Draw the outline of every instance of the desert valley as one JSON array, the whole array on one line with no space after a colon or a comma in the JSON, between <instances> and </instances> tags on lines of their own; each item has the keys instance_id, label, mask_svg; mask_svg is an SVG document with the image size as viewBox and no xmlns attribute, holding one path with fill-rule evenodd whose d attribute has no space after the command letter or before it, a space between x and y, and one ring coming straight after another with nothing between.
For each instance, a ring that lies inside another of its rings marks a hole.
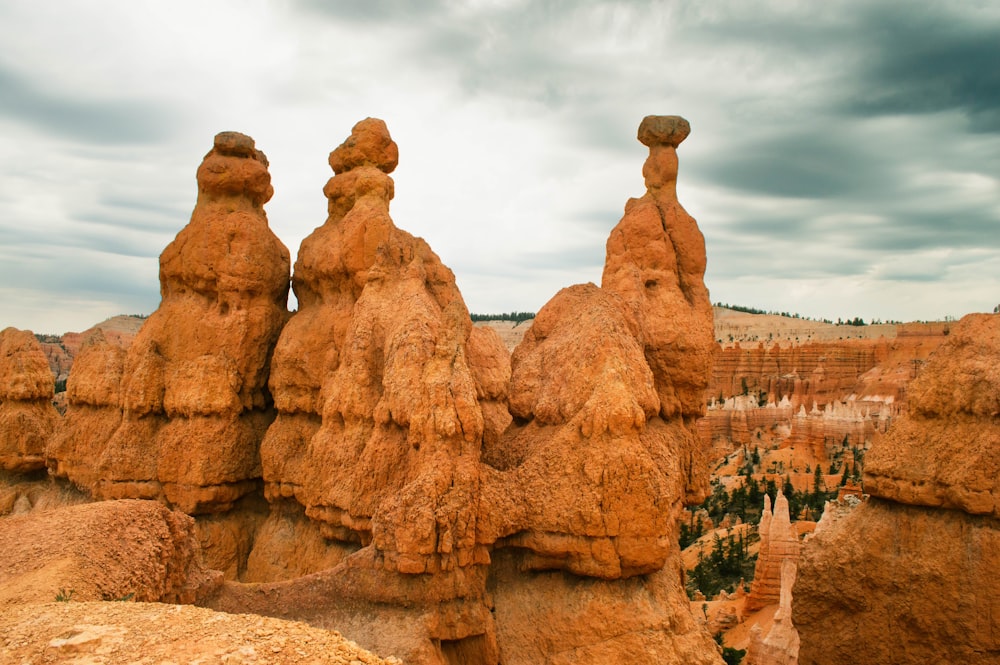
<instances>
[{"instance_id":1,"label":"desert valley","mask_svg":"<svg viewBox=\"0 0 1000 665\"><path fill-rule=\"evenodd\" d=\"M266 156L246 134L220 132L197 171L198 198L190 221L160 255L160 307L148 316L117 316L82 332L55 336L6 327L0 337L0 662L404 663L430 665L681 663L770 665L860 663L999 663L1000 652L1000 465L1000 314L970 314L957 321L889 323L827 322L712 305L704 280L707 256L700 228L677 200L678 148L691 129L679 116L646 116L636 137L650 151L642 169L646 193L625 203L623 215L608 237L602 283L566 286L527 321L473 321L452 274L425 241L400 229L389 215L399 151L383 121L367 117L330 153L325 222L303 241L295 258L269 228L264 206L273 194ZM290 286L299 308L287 310Z\"/></svg>"}]
</instances>

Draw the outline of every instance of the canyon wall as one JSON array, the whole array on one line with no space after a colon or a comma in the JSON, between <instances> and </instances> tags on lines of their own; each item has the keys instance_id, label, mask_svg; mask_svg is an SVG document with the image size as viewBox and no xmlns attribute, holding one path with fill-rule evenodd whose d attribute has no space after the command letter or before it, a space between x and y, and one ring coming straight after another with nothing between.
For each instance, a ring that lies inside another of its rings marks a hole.
<instances>
[{"instance_id":1,"label":"canyon wall","mask_svg":"<svg viewBox=\"0 0 1000 665\"><path fill-rule=\"evenodd\" d=\"M704 397L709 410L698 425L702 439L712 442L714 457L722 457L737 449L800 447L807 450L810 459L825 466L841 448L867 448L878 436L885 433L895 418L905 412L908 383L917 376L930 354L947 338L950 327L927 324L891 325L891 337L825 341L717 345L712 378Z\"/></svg>"},{"instance_id":2,"label":"canyon wall","mask_svg":"<svg viewBox=\"0 0 1000 665\"><path fill-rule=\"evenodd\" d=\"M865 489L872 497L848 515L817 531L804 549L793 605L795 622L801 636L800 662L804 664L865 663L1000 662L1000 592L995 573L1000 562L1000 533L997 522L1000 499L1000 469L995 452L1000 446L1000 315L969 315L951 328L950 334L908 389L908 411L870 451L865 470Z\"/></svg>"}]
</instances>

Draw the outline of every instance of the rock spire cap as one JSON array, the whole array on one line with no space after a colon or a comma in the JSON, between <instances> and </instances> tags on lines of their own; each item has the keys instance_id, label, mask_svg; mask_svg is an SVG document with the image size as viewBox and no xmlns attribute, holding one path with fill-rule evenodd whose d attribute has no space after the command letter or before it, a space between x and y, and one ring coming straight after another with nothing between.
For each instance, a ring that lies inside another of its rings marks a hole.
<instances>
[{"instance_id":1,"label":"rock spire cap","mask_svg":"<svg viewBox=\"0 0 1000 665\"><path fill-rule=\"evenodd\" d=\"M256 150L254 141L251 137L241 133L233 131L226 131L216 134L214 141L214 147L220 154L231 156L258 159L264 154ZM266 158L262 160L266 163Z\"/></svg>"},{"instance_id":2,"label":"rock spire cap","mask_svg":"<svg viewBox=\"0 0 1000 665\"><path fill-rule=\"evenodd\" d=\"M638 131L638 140L644 145L651 148L660 145L668 145L676 148L690 134L690 123L681 116L661 116L651 115L645 117L640 124Z\"/></svg>"},{"instance_id":3,"label":"rock spire cap","mask_svg":"<svg viewBox=\"0 0 1000 665\"><path fill-rule=\"evenodd\" d=\"M398 147L391 137L383 120L369 117L355 124L349 137L329 155L329 163L335 174L340 174L361 166L371 165L388 174L394 170L398 163Z\"/></svg>"}]
</instances>

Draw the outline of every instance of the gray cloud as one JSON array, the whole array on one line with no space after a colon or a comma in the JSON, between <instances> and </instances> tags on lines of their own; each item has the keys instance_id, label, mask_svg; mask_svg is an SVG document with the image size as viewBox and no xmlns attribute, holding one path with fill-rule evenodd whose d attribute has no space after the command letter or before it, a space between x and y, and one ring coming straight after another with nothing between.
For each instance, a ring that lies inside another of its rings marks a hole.
<instances>
[{"instance_id":1,"label":"gray cloud","mask_svg":"<svg viewBox=\"0 0 1000 665\"><path fill-rule=\"evenodd\" d=\"M955 109L966 115L973 131L1000 133L1000 29L996 15L989 16L985 7L964 16L948 5L915 5L906 3L893 5L876 5L863 12L859 23L864 29L864 57L859 60L862 85L846 103L846 108L858 114L932 113Z\"/></svg>"},{"instance_id":2,"label":"gray cloud","mask_svg":"<svg viewBox=\"0 0 1000 665\"><path fill-rule=\"evenodd\" d=\"M91 100L47 89L17 72L0 65L0 114L18 122L32 126L41 131L81 141L99 143L149 143L169 138L174 129L173 122L162 107L150 103L128 99L110 100Z\"/></svg>"},{"instance_id":3,"label":"gray cloud","mask_svg":"<svg viewBox=\"0 0 1000 665\"><path fill-rule=\"evenodd\" d=\"M853 144L816 127L811 132L795 128L789 133L737 144L727 154L714 156L710 161L696 165L693 172L719 184L759 194L793 198L829 199L847 196L860 196L883 191L894 186L893 173L885 163L890 156L883 156L868 150L864 145Z\"/></svg>"},{"instance_id":4,"label":"gray cloud","mask_svg":"<svg viewBox=\"0 0 1000 665\"><path fill-rule=\"evenodd\" d=\"M148 265L191 215L193 170L208 144L180 141L211 123L268 129L256 138L271 157L277 195L267 210L273 227L291 249L321 220L325 154L364 113L384 116L405 157L397 173L397 224L426 237L455 272L471 309L495 311L538 307L563 285L600 278L606 234L620 218L626 198L642 194L640 168L646 151L634 139L638 121L647 113L681 113L695 129L681 150L681 201L702 226L709 251L708 283L714 298L805 313L873 316L849 305L861 302L883 318L952 307L960 283L966 308L989 289L989 264L978 253L1000 250L1000 69L1000 15L987 4L918 5L890 0L846 0L837 3L719 2L412 2L385 0L361 3L299 0L268 6L269 39L250 46L260 58L229 76L226 60L243 47L237 10L212 32L215 47L168 63L157 53L136 53L135 71L155 63L164 74L163 99L178 99L177 107L158 105L127 90L95 97L58 83L75 56L71 48L33 53L0 42L0 121L16 130L2 137L17 155L0 175L0 239L19 268L0 271L0 289L50 271L36 282L66 289L119 260L130 267ZM110 267L94 292L111 301L123 271ZM176 111L187 103L199 123L195 130ZM142 287L155 295L155 267ZM77 262L72 252L103 259ZM199 95L184 97L193 82Z\"/></svg>"}]
</instances>

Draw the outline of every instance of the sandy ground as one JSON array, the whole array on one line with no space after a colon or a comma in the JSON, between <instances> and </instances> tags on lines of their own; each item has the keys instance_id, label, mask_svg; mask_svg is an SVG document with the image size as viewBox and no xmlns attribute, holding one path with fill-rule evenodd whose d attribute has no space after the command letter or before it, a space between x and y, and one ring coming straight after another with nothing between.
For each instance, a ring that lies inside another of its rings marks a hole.
<instances>
[{"instance_id":1,"label":"sandy ground","mask_svg":"<svg viewBox=\"0 0 1000 665\"><path fill-rule=\"evenodd\" d=\"M192 606L125 602L54 602L6 607L0 615L0 665L55 663L96 664L177 664L256 663L260 664L313 663L359 665L400 664L395 658L382 659L362 649L336 632L312 627L302 623L250 615L230 615Z\"/></svg>"}]
</instances>

